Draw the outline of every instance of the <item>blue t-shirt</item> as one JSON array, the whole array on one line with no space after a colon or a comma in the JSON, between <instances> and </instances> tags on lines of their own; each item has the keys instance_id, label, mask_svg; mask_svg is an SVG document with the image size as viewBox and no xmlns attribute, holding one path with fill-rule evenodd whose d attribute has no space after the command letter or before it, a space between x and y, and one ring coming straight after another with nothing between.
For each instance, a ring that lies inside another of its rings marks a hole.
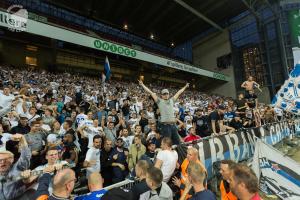
<instances>
[{"instance_id":1,"label":"blue t-shirt","mask_svg":"<svg viewBox=\"0 0 300 200\"><path fill-rule=\"evenodd\" d=\"M216 196L209 190L205 190L198 192L193 195L190 199L191 200L216 200Z\"/></svg>"},{"instance_id":2,"label":"blue t-shirt","mask_svg":"<svg viewBox=\"0 0 300 200\"><path fill-rule=\"evenodd\" d=\"M96 191L83 195L77 197L76 196L74 200L101 200L101 197L108 191L104 189L102 189L97 191Z\"/></svg>"}]
</instances>

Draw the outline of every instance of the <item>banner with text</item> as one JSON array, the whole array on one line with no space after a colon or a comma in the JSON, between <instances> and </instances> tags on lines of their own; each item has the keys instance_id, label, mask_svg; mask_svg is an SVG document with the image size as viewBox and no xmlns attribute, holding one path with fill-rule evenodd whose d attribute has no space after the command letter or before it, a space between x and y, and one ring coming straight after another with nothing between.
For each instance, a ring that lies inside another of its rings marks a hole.
<instances>
[{"instance_id":1,"label":"banner with text","mask_svg":"<svg viewBox=\"0 0 300 200\"><path fill-rule=\"evenodd\" d=\"M252 168L256 174L260 181L260 188L267 194L271 193L276 195L282 199L291 200L300 200L300 164L286 156L282 153L259 139L258 139L255 146L255 151L252 164Z\"/></svg>"},{"instance_id":2,"label":"banner with text","mask_svg":"<svg viewBox=\"0 0 300 200\"><path fill-rule=\"evenodd\" d=\"M235 133L218 136L214 137L210 137L204 138L196 144L199 151L199 155L201 160L205 165L208 171L209 178L211 178L214 173L213 170L213 164L217 161L225 159L229 159L233 160L237 162L251 158L254 154L256 137L258 137L268 144L274 145L281 141L283 138L287 137L291 134L300 134L300 121L296 120L293 124L287 122L283 122L265 125L260 127L247 129L235 132ZM180 152L181 160L186 156L186 152Z\"/></svg>"}]
</instances>

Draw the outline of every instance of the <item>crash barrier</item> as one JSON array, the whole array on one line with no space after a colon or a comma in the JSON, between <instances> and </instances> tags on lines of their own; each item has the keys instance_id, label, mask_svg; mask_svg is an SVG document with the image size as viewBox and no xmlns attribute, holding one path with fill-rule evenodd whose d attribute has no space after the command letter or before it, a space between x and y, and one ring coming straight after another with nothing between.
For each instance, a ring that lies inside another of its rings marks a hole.
<instances>
[{"instance_id":1,"label":"crash barrier","mask_svg":"<svg viewBox=\"0 0 300 200\"><path fill-rule=\"evenodd\" d=\"M264 142L273 146L285 138L291 136L296 135L300 135L300 119L296 119L292 121L286 121L273 123L264 125L259 127L243 129L236 131L233 133L229 133L217 136L212 136L200 139L191 143L186 143L182 144L177 147L178 156L180 161L186 157L186 151L188 146L193 146L199 150L199 156L202 162L205 166L208 172L208 178L210 179L216 173L213 169L213 164L218 161L226 159L230 159L236 162L240 162L246 160L253 157L255 145L255 141L257 137L262 139Z\"/></svg>"},{"instance_id":2,"label":"crash barrier","mask_svg":"<svg viewBox=\"0 0 300 200\"><path fill-rule=\"evenodd\" d=\"M294 135L300 135L300 119L295 119L292 121L286 121L267 124L259 127L243 129L236 131L233 133L228 133L216 136L212 136L206 137L196 141L185 143L180 144L175 148L178 153L179 160L180 164L186 157L186 153L188 146L193 146L199 150L199 156L203 164L204 163L208 173L208 179L210 179L217 175L219 167L215 166L221 161L219 160L230 159L236 162L241 162L253 157L255 145L255 141L257 137L261 139L268 144L272 145L276 144L285 138ZM138 182L127 179L119 183L114 184L110 186L106 187L107 190L118 187L125 189L131 189L132 186ZM76 190L75 189L75 193L82 191L87 190L87 187L83 187Z\"/></svg>"},{"instance_id":3,"label":"crash barrier","mask_svg":"<svg viewBox=\"0 0 300 200\"><path fill-rule=\"evenodd\" d=\"M104 189L109 190L114 188L118 188L118 187L125 190L130 190L133 186L139 182L138 180L125 179L125 180L106 187L104 187ZM74 193L76 194L80 194L89 192L87 186L83 186L85 187L82 187L74 189Z\"/></svg>"}]
</instances>

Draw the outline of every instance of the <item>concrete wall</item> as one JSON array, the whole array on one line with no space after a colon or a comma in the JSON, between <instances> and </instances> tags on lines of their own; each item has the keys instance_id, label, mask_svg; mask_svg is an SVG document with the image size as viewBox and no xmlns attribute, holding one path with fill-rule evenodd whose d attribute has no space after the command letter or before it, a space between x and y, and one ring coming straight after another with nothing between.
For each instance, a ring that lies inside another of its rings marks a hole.
<instances>
[{"instance_id":1,"label":"concrete wall","mask_svg":"<svg viewBox=\"0 0 300 200\"><path fill-rule=\"evenodd\" d=\"M194 65L199 66L202 68L213 71L218 71L217 67L217 57L222 56L231 52L231 50L229 38L228 31L224 31L224 32L211 35L199 41L193 45L193 59ZM228 82L220 85L216 87L210 89L210 92L222 95L236 98L236 91L234 79L234 70L232 66L231 66L226 69L219 71L220 72L229 76L232 79Z\"/></svg>"}]
</instances>

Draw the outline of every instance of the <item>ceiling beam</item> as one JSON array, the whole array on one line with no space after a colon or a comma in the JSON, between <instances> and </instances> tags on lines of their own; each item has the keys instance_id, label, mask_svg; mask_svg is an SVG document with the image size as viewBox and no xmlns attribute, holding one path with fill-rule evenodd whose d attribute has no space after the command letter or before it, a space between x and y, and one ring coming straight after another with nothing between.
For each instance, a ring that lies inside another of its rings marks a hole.
<instances>
[{"instance_id":1,"label":"ceiling beam","mask_svg":"<svg viewBox=\"0 0 300 200\"><path fill-rule=\"evenodd\" d=\"M173 0L177 3L191 12L200 18L208 23L214 27L218 30L220 31L224 31L224 29L214 22L208 18L206 17L198 11L181 0Z\"/></svg>"},{"instance_id":2,"label":"ceiling beam","mask_svg":"<svg viewBox=\"0 0 300 200\"><path fill-rule=\"evenodd\" d=\"M259 23L261 20L261 18L257 12L256 13L255 6L257 2L256 0L248 0L250 2L246 2L248 1L246 0L241 0L247 8L254 16L257 20Z\"/></svg>"}]
</instances>

